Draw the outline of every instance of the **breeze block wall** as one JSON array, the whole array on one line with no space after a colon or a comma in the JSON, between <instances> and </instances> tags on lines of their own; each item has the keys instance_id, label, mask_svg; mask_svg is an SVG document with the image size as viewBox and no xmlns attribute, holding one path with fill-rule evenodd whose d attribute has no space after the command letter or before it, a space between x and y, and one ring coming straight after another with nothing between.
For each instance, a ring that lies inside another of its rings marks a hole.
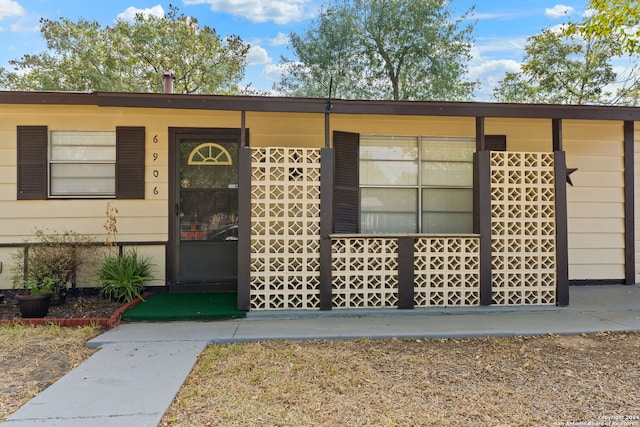
<instances>
[{"instance_id":1,"label":"breeze block wall","mask_svg":"<svg viewBox=\"0 0 640 427\"><path fill-rule=\"evenodd\" d=\"M554 153L504 152L492 152L491 156L492 286L493 305L539 305L556 304L556 263L554 165Z\"/></svg>"},{"instance_id":2,"label":"breeze block wall","mask_svg":"<svg viewBox=\"0 0 640 427\"><path fill-rule=\"evenodd\" d=\"M301 309L319 309L319 275L320 207L320 150L297 148L254 148L252 152L251 234L250 310Z\"/></svg>"},{"instance_id":3,"label":"breeze block wall","mask_svg":"<svg viewBox=\"0 0 640 427\"><path fill-rule=\"evenodd\" d=\"M297 148L254 148L252 154L250 310L320 309L320 150ZM556 303L556 265L554 163L553 153L491 152L491 239L492 303L496 305L546 305ZM331 245L332 308L389 308L398 306L399 236L385 235L334 235ZM413 244L413 299L415 307L476 306L480 304L480 235L416 235Z\"/></svg>"}]
</instances>

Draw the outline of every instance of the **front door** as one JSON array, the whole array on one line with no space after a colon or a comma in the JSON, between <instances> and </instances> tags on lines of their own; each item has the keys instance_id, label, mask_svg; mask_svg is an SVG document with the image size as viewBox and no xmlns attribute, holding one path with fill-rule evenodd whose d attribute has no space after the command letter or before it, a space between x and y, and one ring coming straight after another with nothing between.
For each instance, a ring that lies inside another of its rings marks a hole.
<instances>
[{"instance_id":1,"label":"front door","mask_svg":"<svg viewBox=\"0 0 640 427\"><path fill-rule=\"evenodd\" d=\"M174 191L175 197L173 233L174 251L174 284L179 285L205 285L213 290L228 290L230 284L234 290L237 284L238 196L238 162L239 132L225 132L222 131L204 134L176 134L174 142L176 146L174 151L175 155Z\"/></svg>"}]
</instances>

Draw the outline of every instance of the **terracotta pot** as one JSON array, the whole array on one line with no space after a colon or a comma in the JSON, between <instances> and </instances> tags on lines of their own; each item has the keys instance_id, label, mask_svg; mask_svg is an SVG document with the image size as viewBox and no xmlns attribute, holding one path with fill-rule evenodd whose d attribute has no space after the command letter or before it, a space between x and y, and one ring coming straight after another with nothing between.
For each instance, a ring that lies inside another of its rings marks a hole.
<instances>
[{"instance_id":1,"label":"terracotta pot","mask_svg":"<svg viewBox=\"0 0 640 427\"><path fill-rule=\"evenodd\" d=\"M24 318L44 318L48 312L51 300L51 293L46 295L16 295L16 299L22 316Z\"/></svg>"}]
</instances>

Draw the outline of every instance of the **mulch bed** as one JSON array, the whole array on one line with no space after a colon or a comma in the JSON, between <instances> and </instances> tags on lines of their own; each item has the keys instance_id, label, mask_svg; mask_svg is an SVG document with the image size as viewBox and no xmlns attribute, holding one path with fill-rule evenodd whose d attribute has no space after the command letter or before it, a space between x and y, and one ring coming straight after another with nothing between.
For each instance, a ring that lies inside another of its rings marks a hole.
<instances>
[{"instance_id":1,"label":"mulch bed","mask_svg":"<svg viewBox=\"0 0 640 427\"><path fill-rule=\"evenodd\" d=\"M123 311L140 302L139 300L124 304L108 300L97 295L80 295L76 297L68 297L64 304L50 306L47 316L41 319L28 319L22 318L17 304L12 295L5 293L5 297L0 304L0 325L8 323L43 324L53 323L62 326L76 326L99 325L107 329L116 326L120 321L120 317Z\"/></svg>"}]
</instances>

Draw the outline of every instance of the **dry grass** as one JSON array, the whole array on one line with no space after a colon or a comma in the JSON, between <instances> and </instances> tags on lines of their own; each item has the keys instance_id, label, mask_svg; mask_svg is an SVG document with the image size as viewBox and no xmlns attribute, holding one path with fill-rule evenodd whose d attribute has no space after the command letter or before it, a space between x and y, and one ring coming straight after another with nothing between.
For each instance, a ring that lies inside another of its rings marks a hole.
<instances>
[{"instance_id":1,"label":"dry grass","mask_svg":"<svg viewBox=\"0 0 640 427\"><path fill-rule=\"evenodd\" d=\"M281 341L211 346L204 352L161 423L165 426L397 426L421 425L454 426L515 426L594 425L640 426L640 333L614 334L604 333L596 335L560 336L502 339L411 340ZM68 329L54 327L11 326L0 327L0 357L3 379L0 383L0 422L22 404L84 360L92 353L84 344L101 330L92 328Z\"/></svg>"},{"instance_id":2,"label":"dry grass","mask_svg":"<svg viewBox=\"0 0 640 427\"><path fill-rule=\"evenodd\" d=\"M585 421L597 425L607 425L608 417L627 417L627 425L640 425L640 357L640 333L500 339L428 340L380 340L269 342L210 346L202 355L162 422L162 426L404 426L417 425L452 426L536 426Z\"/></svg>"},{"instance_id":3,"label":"dry grass","mask_svg":"<svg viewBox=\"0 0 640 427\"><path fill-rule=\"evenodd\" d=\"M86 341L97 335L102 331L94 327L72 328L61 328L57 326L30 326L10 324L0 327L0 367L2 374L2 379L0 383L0 422L41 391L78 365L92 354L94 350L86 348Z\"/></svg>"}]
</instances>

